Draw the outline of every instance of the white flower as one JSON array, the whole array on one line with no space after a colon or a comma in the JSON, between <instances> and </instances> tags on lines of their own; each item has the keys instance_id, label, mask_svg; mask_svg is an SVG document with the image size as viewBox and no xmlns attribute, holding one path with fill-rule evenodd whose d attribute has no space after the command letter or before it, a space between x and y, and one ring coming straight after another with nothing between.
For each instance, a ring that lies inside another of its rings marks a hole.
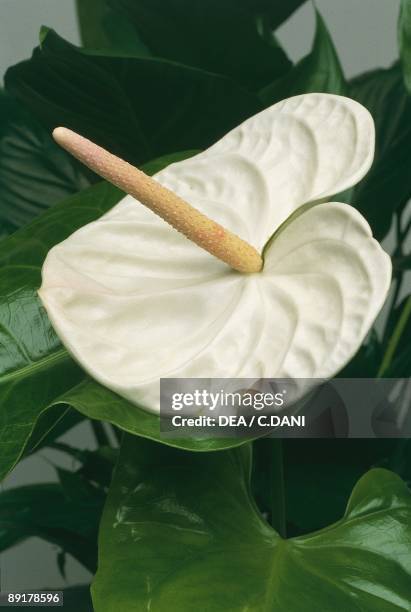
<instances>
[{"instance_id":1,"label":"white flower","mask_svg":"<svg viewBox=\"0 0 411 612\"><path fill-rule=\"evenodd\" d=\"M97 221L87 225L51 250L44 265L41 297L57 333L71 354L93 378L137 405L154 412L159 410L159 378L164 377L259 377L328 378L337 373L357 351L386 298L391 276L390 259L373 238L367 222L352 206L328 201L331 197L355 185L368 172L374 153L374 124L369 112L349 98L322 94L309 94L282 101L248 120L202 154L164 169L155 178L200 210L243 238L265 255L263 271L249 275L236 272L171 228L160 218L128 196Z\"/></svg>"}]
</instances>

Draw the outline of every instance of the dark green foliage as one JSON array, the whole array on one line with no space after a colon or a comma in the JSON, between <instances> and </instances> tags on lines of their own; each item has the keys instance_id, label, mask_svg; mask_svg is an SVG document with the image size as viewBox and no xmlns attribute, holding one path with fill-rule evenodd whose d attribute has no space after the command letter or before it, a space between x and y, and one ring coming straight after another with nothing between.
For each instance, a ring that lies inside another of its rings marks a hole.
<instances>
[{"instance_id":1,"label":"dark green foliage","mask_svg":"<svg viewBox=\"0 0 411 612\"><path fill-rule=\"evenodd\" d=\"M100 566L94 586L95 612L151 610L274 610L293 612L360 610L378 612L409 610L411 544L409 491L394 474L378 468L390 469L411 483L411 448L408 440L287 440L284 444L287 532L291 539L285 541L262 519L254 500L265 515L273 513L266 441L254 443L253 479L250 485L251 453L249 445L222 451L245 440L165 440L160 437L158 417L140 410L85 376L61 346L37 298L41 266L48 249L81 226L97 218L117 202L122 194L103 182L63 202L0 244L0 416L1 472L3 476L25 454L47 445L70 454L80 465L75 471L58 470L59 483L25 487L0 493L0 550L35 534L59 545L62 572L66 554L72 554L91 570L95 568L97 527L106 493L110 489L100 533ZM374 330L341 375L346 377L407 376L411 374L410 297L404 294L404 280L410 268L408 201L411 195L411 49L411 1L403 0L400 21L400 61L390 68L374 70L347 83L327 27L318 13L313 49L293 67L276 41L274 30L301 4L301 0L77 0L85 50L74 47L51 30L42 29L41 44L31 59L10 69L6 77L7 94L0 94L0 235L5 235L32 220L34 216L96 180L53 143L49 130L58 125L71 127L136 164L148 163L144 169L150 173L208 146L241 121L284 97L315 91L349 95L368 107L375 121L377 134L376 158L370 174L345 197L368 219L378 240L395 225L394 269L395 282L384 332ZM81 418L105 420L127 432L113 483L109 488L116 451L104 445L94 454L54 441ZM87 587L66 591L67 609L91 610Z\"/></svg>"}]
</instances>

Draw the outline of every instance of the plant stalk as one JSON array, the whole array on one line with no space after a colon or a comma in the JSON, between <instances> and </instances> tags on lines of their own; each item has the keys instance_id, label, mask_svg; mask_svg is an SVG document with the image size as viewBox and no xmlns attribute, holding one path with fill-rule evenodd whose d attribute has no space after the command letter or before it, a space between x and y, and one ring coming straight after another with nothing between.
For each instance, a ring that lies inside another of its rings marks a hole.
<instances>
[{"instance_id":1,"label":"plant stalk","mask_svg":"<svg viewBox=\"0 0 411 612\"><path fill-rule=\"evenodd\" d=\"M112 424L111 425L111 429L116 440L119 446L121 446L122 439L123 437L122 432L119 428Z\"/></svg>"},{"instance_id":2,"label":"plant stalk","mask_svg":"<svg viewBox=\"0 0 411 612\"><path fill-rule=\"evenodd\" d=\"M394 271L393 282L395 286L392 296L388 316L387 316L385 329L383 335L383 346L388 342L389 324L394 313L401 290L404 276L404 270L398 270ZM410 223L408 223L406 228L402 231L402 214L398 212L395 216L395 230L397 246L392 256L392 259L403 257L403 242L410 228Z\"/></svg>"},{"instance_id":3,"label":"plant stalk","mask_svg":"<svg viewBox=\"0 0 411 612\"><path fill-rule=\"evenodd\" d=\"M104 428L104 424L99 421L91 419L91 425L96 442L98 446L111 446L110 440Z\"/></svg>"},{"instance_id":4,"label":"plant stalk","mask_svg":"<svg viewBox=\"0 0 411 612\"><path fill-rule=\"evenodd\" d=\"M396 350L411 313L411 296L409 296L399 319L391 337L388 343L387 349L384 355L382 363L376 377L382 377L388 370L392 362Z\"/></svg>"},{"instance_id":5,"label":"plant stalk","mask_svg":"<svg viewBox=\"0 0 411 612\"><path fill-rule=\"evenodd\" d=\"M279 438L273 438L269 440L270 442L270 488L271 526L277 531L281 537L286 538L286 518L285 495L284 463L283 452L283 441Z\"/></svg>"}]
</instances>

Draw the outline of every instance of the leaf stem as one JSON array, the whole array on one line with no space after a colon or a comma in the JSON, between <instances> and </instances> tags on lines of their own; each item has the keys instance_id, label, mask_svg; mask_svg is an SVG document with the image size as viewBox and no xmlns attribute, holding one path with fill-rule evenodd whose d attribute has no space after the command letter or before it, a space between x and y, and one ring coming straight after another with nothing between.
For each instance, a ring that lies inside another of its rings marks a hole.
<instances>
[{"instance_id":1,"label":"leaf stem","mask_svg":"<svg viewBox=\"0 0 411 612\"><path fill-rule=\"evenodd\" d=\"M401 240L403 241L407 236L407 235L411 228L411 217L410 217L404 229L401 233Z\"/></svg>"},{"instance_id":2,"label":"leaf stem","mask_svg":"<svg viewBox=\"0 0 411 612\"><path fill-rule=\"evenodd\" d=\"M279 438L273 438L269 440L271 444L270 463L270 478L271 524L274 529L278 532L281 537L286 538L286 520L285 497L284 461L283 456L283 441Z\"/></svg>"},{"instance_id":3,"label":"leaf stem","mask_svg":"<svg viewBox=\"0 0 411 612\"><path fill-rule=\"evenodd\" d=\"M97 420L91 419L91 425L96 442L98 446L111 446L109 438L104 428L104 424Z\"/></svg>"},{"instance_id":4,"label":"leaf stem","mask_svg":"<svg viewBox=\"0 0 411 612\"><path fill-rule=\"evenodd\" d=\"M409 296L399 319L391 337L388 343L387 349L384 355L382 363L376 377L382 377L388 370L392 362L396 350L411 313L411 296Z\"/></svg>"},{"instance_id":5,"label":"leaf stem","mask_svg":"<svg viewBox=\"0 0 411 612\"><path fill-rule=\"evenodd\" d=\"M401 269L394 274L393 281L395 284L395 288L392 297L383 337L383 345L387 344L390 324L402 286L404 275ZM400 257L403 255L402 244L405 234L409 231L406 229L404 234L401 228L402 224L402 214L398 212L395 216L395 225L397 246L391 258ZM380 369L382 369L382 364Z\"/></svg>"},{"instance_id":6,"label":"leaf stem","mask_svg":"<svg viewBox=\"0 0 411 612\"><path fill-rule=\"evenodd\" d=\"M112 424L111 425L111 429L116 440L119 446L121 446L122 439L123 437L123 433L119 428Z\"/></svg>"}]
</instances>

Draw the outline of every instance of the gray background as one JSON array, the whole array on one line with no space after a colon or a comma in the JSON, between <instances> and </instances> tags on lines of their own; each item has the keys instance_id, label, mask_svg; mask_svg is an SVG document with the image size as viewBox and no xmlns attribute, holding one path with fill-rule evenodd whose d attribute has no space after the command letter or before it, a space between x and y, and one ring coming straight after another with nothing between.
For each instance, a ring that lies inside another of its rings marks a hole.
<instances>
[{"instance_id":1,"label":"gray background","mask_svg":"<svg viewBox=\"0 0 411 612\"><path fill-rule=\"evenodd\" d=\"M344 67L348 76L378 66L388 66L396 56L396 26L400 0L317 0L316 5L325 19L332 35ZM53 27L62 35L74 43L79 43L79 37L73 0L0 0L0 75L4 72L9 65L30 56L33 47L37 44L39 27L45 25ZM305 54L310 46L313 33L314 19L312 7L307 3L279 30L279 38L293 60L297 60Z\"/></svg>"},{"instance_id":2,"label":"gray background","mask_svg":"<svg viewBox=\"0 0 411 612\"><path fill-rule=\"evenodd\" d=\"M387 66L397 57L396 26L400 0L318 0L316 4L329 28L348 77L378 66ZM0 0L0 78L8 66L30 56L32 49L37 43L40 25L51 26L73 43L79 43L79 38L73 0ZM0 557L2 576L1 590L44 587L57 587L65 585L57 570L55 560L55 549L34 538L28 542L21 544ZM279 39L293 60L299 60L310 48L314 27L314 15L312 6L306 4L279 30ZM48 481L54 478L52 463L63 465L61 456L43 452L38 456L22 461L3 486L8 487L35 482ZM76 428L65 437L67 442L82 447L93 448L93 440L88 426L83 425ZM88 580L88 575L79 564L72 560L67 565L67 582L71 584Z\"/></svg>"}]
</instances>

